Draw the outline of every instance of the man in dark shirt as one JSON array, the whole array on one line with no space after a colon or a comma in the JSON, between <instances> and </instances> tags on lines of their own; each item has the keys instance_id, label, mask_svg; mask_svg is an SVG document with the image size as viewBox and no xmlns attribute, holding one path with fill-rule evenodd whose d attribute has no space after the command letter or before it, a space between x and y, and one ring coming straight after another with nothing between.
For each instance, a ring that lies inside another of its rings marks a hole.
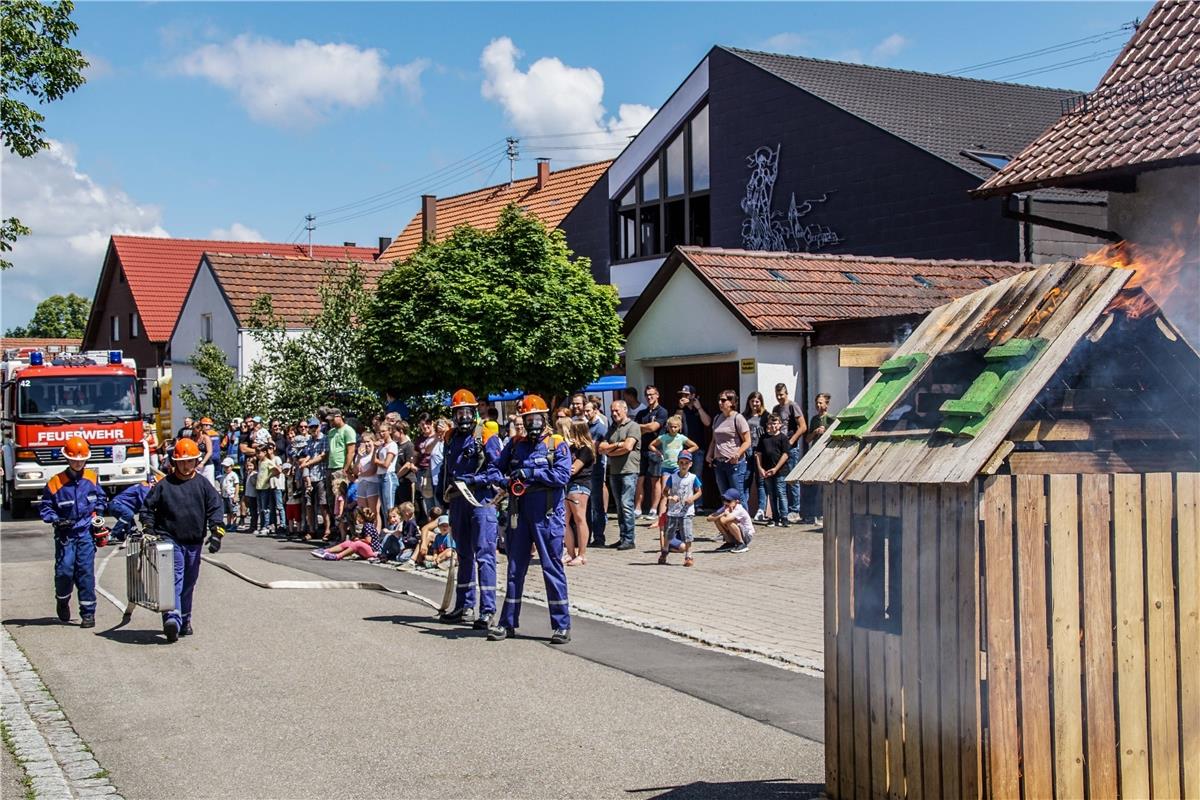
<instances>
[{"instance_id":1,"label":"man in dark shirt","mask_svg":"<svg viewBox=\"0 0 1200 800\"><path fill-rule=\"evenodd\" d=\"M646 407L636 414L635 420L640 427L642 456L635 501L635 509L640 512L645 508L644 518L657 517L661 486L662 455L650 448L650 443L665 431L668 414L667 410L659 404L659 393L657 387L650 385L645 388Z\"/></svg>"},{"instance_id":2,"label":"man in dark shirt","mask_svg":"<svg viewBox=\"0 0 1200 800\"><path fill-rule=\"evenodd\" d=\"M148 495L140 513L141 522L146 531L171 542L174 547L174 571L175 609L163 614L163 630L168 642L175 642L179 635L192 635L191 616L193 590L198 577L205 532L209 533L208 543L209 551L215 553L220 549L223 534L223 503L212 483L202 478L197 480L199 449L193 440L182 439L176 443L172 457L173 472L154 486Z\"/></svg>"},{"instance_id":3,"label":"man in dark shirt","mask_svg":"<svg viewBox=\"0 0 1200 800\"><path fill-rule=\"evenodd\" d=\"M789 455L787 470L793 469L799 461L802 454L802 439L807 429L803 411L798 404L790 400L787 385L779 382L774 389L777 403L772 412L780 417L784 431L789 441ZM788 516L794 516L798 522L800 511L800 485L796 483L787 486Z\"/></svg>"}]
</instances>

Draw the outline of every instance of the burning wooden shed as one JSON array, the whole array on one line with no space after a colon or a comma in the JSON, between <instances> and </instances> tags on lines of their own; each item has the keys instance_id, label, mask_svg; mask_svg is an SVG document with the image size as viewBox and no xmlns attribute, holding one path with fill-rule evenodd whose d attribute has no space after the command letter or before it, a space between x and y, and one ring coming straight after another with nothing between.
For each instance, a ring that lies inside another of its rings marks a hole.
<instances>
[{"instance_id":1,"label":"burning wooden shed","mask_svg":"<svg viewBox=\"0 0 1200 800\"><path fill-rule=\"evenodd\" d=\"M1200 797L1200 356L1143 292L1126 288L1133 271L1063 262L1016 275L932 311L788 477L825 485L826 791L834 798L871 796L973 798Z\"/></svg>"}]
</instances>

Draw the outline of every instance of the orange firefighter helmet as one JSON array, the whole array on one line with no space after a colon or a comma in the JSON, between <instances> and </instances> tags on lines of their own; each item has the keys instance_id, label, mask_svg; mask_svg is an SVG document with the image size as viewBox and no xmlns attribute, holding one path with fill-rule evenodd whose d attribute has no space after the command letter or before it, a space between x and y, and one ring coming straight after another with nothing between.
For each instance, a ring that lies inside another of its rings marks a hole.
<instances>
[{"instance_id":1,"label":"orange firefighter helmet","mask_svg":"<svg viewBox=\"0 0 1200 800\"><path fill-rule=\"evenodd\" d=\"M535 413L548 413L549 409L546 403L540 396L534 395L526 395L520 402L517 410L517 414L524 415Z\"/></svg>"},{"instance_id":2,"label":"orange firefighter helmet","mask_svg":"<svg viewBox=\"0 0 1200 800\"><path fill-rule=\"evenodd\" d=\"M478 403L473 393L464 388L456 391L452 397L451 405L451 409L455 409L461 407L476 407Z\"/></svg>"},{"instance_id":3,"label":"orange firefighter helmet","mask_svg":"<svg viewBox=\"0 0 1200 800\"><path fill-rule=\"evenodd\" d=\"M181 438L176 443L173 449L172 456L172 461L181 461L197 459L200 457L199 447L194 440L186 438Z\"/></svg>"},{"instance_id":4,"label":"orange firefighter helmet","mask_svg":"<svg viewBox=\"0 0 1200 800\"><path fill-rule=\"evenodd\" d=\"M63 457L69 460L87 460L90 456L90 447L85 439L80 436L72 436L67 441L63 447L61 453Z\"/></svg>"}]
</instances>

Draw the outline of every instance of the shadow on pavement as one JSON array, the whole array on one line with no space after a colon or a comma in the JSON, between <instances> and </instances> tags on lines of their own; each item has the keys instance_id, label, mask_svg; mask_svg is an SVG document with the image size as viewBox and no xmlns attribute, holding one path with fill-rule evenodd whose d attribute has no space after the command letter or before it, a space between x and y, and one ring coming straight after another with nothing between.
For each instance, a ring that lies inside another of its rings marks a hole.
<instances>
[{"instance_id":1,"label":"shadow on pavement","mask_svg":"<svg viewBox=\"0 0 1200 800\"><path fill-rule=\"evenodd\" d=\"M484 631L476 631L460 625L450 625L439 623L435 617L424 615L387 615L363 617L364 621L385 622L417 628L421 633L438 636L452 640L468 638L482 638L486 635Z\"/></svg>"},{"instance_id":2,"label":"shadow on pavement","mask_svg":"<svg viewBox=\"0 0 1200 800\"><path fill-rule=\"evenodd\" d=\"M5 625L10 625L20 627L40 627L49 626L78 625L78 620L68 623L63 623L55 616L49 616L45 617L26 619L5 619L1 621Z\"/></svg>"},{"instance_id":3,"label":"shadow on pavement","mask_svg":"<svg viewBox=\"0 0 1200 800\"><path fill-rule=\"evenodd\" d=\"M641 796L649 800L731 800L767 798L787 798L791 800L805 800L820 796L824 789L823 784L797 783L789 779L781 778L767 780L720 783L698 782L676 786L652 787L626 790L628 794Z\"/></svg>"},{"instance_id":4,"label":"shadow on pavement","mask_svg":"<svg viewBox=\"0 0 1200 800\"><path fill-rule=\"evenodd\" d=\"M160 630L132 629L123 629L119 627L100 632L96 635L121 644L148 645L165 645L169 644Z\"/></svg>"}]
</instances>

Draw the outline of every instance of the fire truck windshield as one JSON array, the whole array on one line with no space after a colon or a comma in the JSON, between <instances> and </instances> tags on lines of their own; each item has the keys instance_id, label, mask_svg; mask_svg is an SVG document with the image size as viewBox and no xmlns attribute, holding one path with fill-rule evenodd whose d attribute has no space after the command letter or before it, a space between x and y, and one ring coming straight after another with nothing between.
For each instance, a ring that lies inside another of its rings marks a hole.
<instances>
[{"instance_id":1,"label":"fire truck windshield","mask_svg":"<svg viewBox=\"0 0 1200 800\"><path fill-rule=\"evenodd\" d=\"M27 419L57 419L82 420L96 418L136 419L139 414L135 379L130 376L72 376L17 379L18 394L17 405L19 418Z\"/></svg>"}]
</instances>

